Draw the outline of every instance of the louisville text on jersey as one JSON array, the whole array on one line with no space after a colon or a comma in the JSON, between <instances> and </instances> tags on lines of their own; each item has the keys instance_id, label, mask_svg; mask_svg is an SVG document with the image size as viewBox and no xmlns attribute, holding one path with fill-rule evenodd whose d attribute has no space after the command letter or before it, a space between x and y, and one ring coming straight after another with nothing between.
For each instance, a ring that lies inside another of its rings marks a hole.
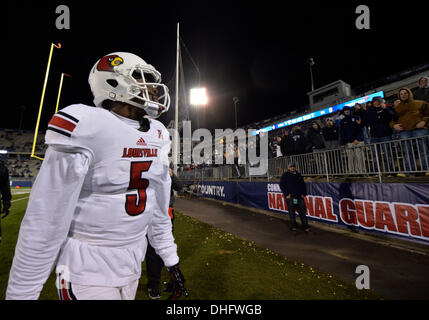
<instances>
[{"instance_id":1,"label":"louisville text on jersey","mask_svg":"<svg viewBox=\"0 0 429 320\"><path fill-rule=\"evenodd\" d=\"M157 157L158 155L158 149L154 148L124 148L122 158L132 158L151 157Z\"/></svg>"}]
</instances>

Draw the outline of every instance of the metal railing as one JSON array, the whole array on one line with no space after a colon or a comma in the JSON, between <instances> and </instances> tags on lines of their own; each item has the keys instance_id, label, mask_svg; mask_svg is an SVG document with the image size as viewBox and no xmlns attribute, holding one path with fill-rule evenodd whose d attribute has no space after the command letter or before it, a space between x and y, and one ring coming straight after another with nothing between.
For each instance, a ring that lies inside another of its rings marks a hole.
<instances>
[{"instance_id":1,"label":"metal railing","mask_svg":"<svg viewBox=\"0 0 429 320\"><path fill-rule=\"evenodd\" d=\"M178 172L179 177L184 180L224 180L238 178L244 178L248 179L259 178L274 179L280 177L291 163L295 163L298 171L304 176L310 177L323 176L329 179L336 176L377 176L382 183L382 176L395 175L400 173L411 174L429 172L429 135L416 138L394 140L364 145L363 142L357 145L349 144L343 149L321 150L311 153L268 159L268 171L262 176L249 176L249 164L243 165L229 165L215 166Z\"/></svg>"}]
</instances>

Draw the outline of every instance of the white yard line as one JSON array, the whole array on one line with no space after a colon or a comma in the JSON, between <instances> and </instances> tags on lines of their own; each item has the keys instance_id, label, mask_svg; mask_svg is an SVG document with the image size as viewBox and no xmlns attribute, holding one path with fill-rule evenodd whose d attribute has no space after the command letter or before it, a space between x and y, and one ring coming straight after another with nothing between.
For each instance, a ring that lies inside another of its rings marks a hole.
<instances>
[{"instance_id":1,"label":"white yard line","mask_svg":"<svg viewBox=\"0 0 429 320\"><path fill-rule=\"evenodd\" d=\"M15 199L17 200L13 200L10 202L21 201L19 200L29 199L29 197L23 197L25 198Z\"/></svg>"}]
</instances>

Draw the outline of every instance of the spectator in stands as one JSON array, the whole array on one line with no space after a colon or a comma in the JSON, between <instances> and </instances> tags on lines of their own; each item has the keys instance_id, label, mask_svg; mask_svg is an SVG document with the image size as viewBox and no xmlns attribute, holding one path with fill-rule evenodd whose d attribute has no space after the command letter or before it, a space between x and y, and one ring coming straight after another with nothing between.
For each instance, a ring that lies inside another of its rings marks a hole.
<instances>
[{"instance_id":1,"label":"spectator in stands","mask_svg":"<svg viewBox=\"0 0 429 320\"><path fill-rule=\"evenodd\" d=\"M307 152L307 139L304 132L301 130L300 126L296 125L293 128L291 136L294 142L293 145L293 153L294 155L303 154Z\"/></svg>"},{"instance_id":2,"label":"spectator in stands","mask_svg":"<svg viewBox=\"0 0 429 320\"><path fill-rule=\"evenodd\" d=\"M309 232L310 228L307 221L306 212L305 196L307 195L306 189L306 185L303 178L300 173L296 171L296 165L293 163L288 166L288 171L283 174L280 181L279 185L285 197L289 213L290 221L290 227L293 232L296 232L297 226L295 216L295 211L298 211L302 223L302 227L305 232Z\"/></svg>"},{"instance_id":3,"label":"spectator in stands","mask_svg":"<svg viewBox=\"0 0 429 320\"><path fill-rule=\"evenodd\" d=\"M429 103L429 77L425 76L422 76L419 80L419 88L414 92L414 96L415 100L421 100Z\"/></svg>"},{"instance_id":4,"label":"spectator in stands","mask_svg":"<svg viewBox=\"0 0 429 320\"><path fill-rule=\"evenodd\" d=\"M395 113L391 108L386 106L385 100L380 97L373 98L373 106L366 111L364 122L369 126L370 140L371 144L386 142L391 140L392 130L389 123L393 120ZM378 157L380 164L383 160L387 160L390 171L393 171L393 164L391 152L391 148L386 144L381 145L377 144L377 149ZM378 170L376 153L376 150L373 145L371 148L374 162L375 171Z\"/></svg>"},{"instance_id":5,"label":"spectator in stands","mask_svg":"<svg viewBox=\"0 0 429 320\"><path fill-rule=\"evenodd\" d=\"M294 141L289 133L289 131L290 130L286 129L280 143L281 151L283 156L289 156L293 154Z\"/></svg>"},{"instance_id":6,"label":"spectator in stands","mask_svg":"<svg viewBox=\"0 0 429 320\"><path fill-rule=\"evenodd\" d=\"M338 148L339 144L338 143L338 126L334 123L334 119L330 117L326 119L326 124L322 131L324 137L325 143L325 145L328 150Z\"/></svg>"},{"instance_id":7,"label":"spectator in stands","mask_svg":"<svg viewBox=\"0 0 429 320\"><path fill-rule=\"evenodd\" d=\"M339 127L342 119L344 118L344 114L343 111L339 110L333 117L334 123L337 127Z\"/></svg>"},{"instance_id":8,"label":"spectator in stands","mask_svg":"<svg viewBox=\"0 0 429 320\"><path fill-rule=\"evenodd\" d=\"M416 138L428 135L429 133L427 128L429 123L429 103L421 100L414 100L412 92L409 88L404 87L399 89L398 95L398 99L395 103L394 109L396 114L396 119L391 121L390 126L394 129L398 131L399 137L401 139ZM414 158L420 157L421 163L421 168L424 172L428 170L429 152L429 144L427 138L418 139L418 154L416 155L413 151L413 147L411 141L402 141L401 144L402 152L407 152L404 154L405 170L407 172L417 170ZM397 176L405 177L406 173L402 173ZM427 171L425 175L429 175Z\"/></svg>"},{"instance_id":9,"label":"spectator in stands","mask_svg":"<svg viewBox=\"0 0 429 320\"><path fill-rule=\"evenodd\" d=\"M368 103L361 104L357 103L355 104L354 109L352 113L353 116L359 116L359 117L362 121L361 125L364 138L365 144L369 144L370 140L365 121L365 116L367 109L372 107L372 103L368 101Z\"/></svg>"},{"instance_id":10,"label":"spectator in stands","mask_svg":"<svg viewBox=\"0 0 429 320\"><path fill-rule=\"evenodd\" d=\"M314 153L318 153L324 150L326 146L321 128L317 121L312 121L311 126L307 132L308 150ZM314 154L314 162L316 166L316 174L322 174L326 173L324 162L323 154Z\"/></svg>"},{"instance_id":11,"label":"spectator in stands","mask_svg":"<svg viewBox=\"0 0 429 320\"><path fill-rule=\"evenodd\" d=\"M279 136L277 136L276 139L276 145L275 143L276 149L275 148L276 152L276 157L282 157L283 155L281 151L281 142L282 138Z\"/></svg>"},{"instance_id":12,"label":"spectator in stands","mask_svg":"<svg viewBox=\"0 0 429 320\"><path fill-rule=\"evenodd\" d=\"M308 129L307 134L307 138L309 149L312 151L322 150L326 147L324 137L320 126L318 122L317 121L313 121L310 128Z\"/></svg>"},{"instance_id":13,"label":"spectator in stands","mask_svg":"<svg viewBox=\"0 0 429 320\"><path fill-rule=\"evenodd\" d=\"M363 109L361 104L360 103L356 103L354 106L354 108L352 112L352 115L357 116L359 116L362 120L364 116L366 111Z\"/></svg>"},{"instance_id":14,"label":"spectator in stands","mask_svg":"<svg viewBox=\"0 0 429 320\"><path fill-rule=\"evenodd\" d=\"M343 107L344 116L345 116L340 125L340 148L346 148L347 157L348 161L348 173L354 173L361 174L365 172L364 161L364 153L362 149L364 145L364 138L361 125L361 120L359 116L352 116L351 112L349 107Z\"/></svg>"}]
</instances>

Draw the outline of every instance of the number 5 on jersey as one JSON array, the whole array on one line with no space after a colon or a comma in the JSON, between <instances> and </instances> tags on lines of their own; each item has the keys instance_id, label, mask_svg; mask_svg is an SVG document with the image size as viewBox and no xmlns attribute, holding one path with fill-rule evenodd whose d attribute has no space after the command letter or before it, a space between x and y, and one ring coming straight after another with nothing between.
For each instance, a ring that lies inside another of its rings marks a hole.
<instances>
[{"instance_id":1,"label":"number 5 on jersey","mask_svg":"<svg viewBox=\"0 0 429 320\"><path fill-rule=\"evenodd\" d=\"M146 195L146 190L149 185L149 180L145 179L141 177L143 172L147 172L152 164L152 161L145 161L141 162L132 162L130 169L130 181L129 185L128 190L133 190L137 189L138 192L137 195L126 195L125 209L128 214L132 216L136 216L144 212L146 205L147 196Z\"/></svg>"}]
</instances>

